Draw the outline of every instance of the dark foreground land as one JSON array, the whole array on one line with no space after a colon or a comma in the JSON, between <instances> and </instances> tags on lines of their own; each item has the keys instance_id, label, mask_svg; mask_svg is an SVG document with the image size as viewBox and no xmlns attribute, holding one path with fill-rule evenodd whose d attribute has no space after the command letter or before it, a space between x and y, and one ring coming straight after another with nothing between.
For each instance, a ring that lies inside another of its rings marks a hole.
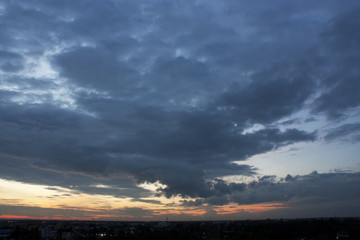
<instances>
[{"instance_id":1,"label":"dark foreground land","mask_svg":"<svg viewBox=\"0 0 360 240\"><path fill-rule=\"evenodd\" d=\"M0 239L11 239L22 240L29 239L33 240L42 239L66 239L70 240L85 239L124 239L122 240L153 239L159 240L166 239L205 239L221 239L225 240L236 239L246 240L251 239L268 240L266 239L302 240L319 239L323 240L332 239L350 239L355 240L360 239L360 218L331 218L329 219L310 219L290 220L226 221L190 222L111 222L89 221L62 221L18 220L4 220L0 221Z\"/></svg>"}]
</instances>

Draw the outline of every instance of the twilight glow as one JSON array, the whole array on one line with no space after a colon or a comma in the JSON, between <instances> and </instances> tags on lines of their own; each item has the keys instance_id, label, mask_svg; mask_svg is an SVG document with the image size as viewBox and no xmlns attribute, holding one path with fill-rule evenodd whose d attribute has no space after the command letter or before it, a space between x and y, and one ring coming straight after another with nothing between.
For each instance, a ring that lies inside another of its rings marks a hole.
<instances>
[{"instance_id":1,"label":"twilight glow","mask_svg":"<svg viewBox=\"0 0 360 240\"><path fill-rule=\"evenodd\" d=\"M345 216L360 216L360 2L355 0L344 1L336 0L305 1L285 0L266 1L206 0L186 1L164 0L60 1L31 0L27 1L1 1L0 9L0 218L130 220L205 220L318 217Z\"/></svg>"}]
</instances>

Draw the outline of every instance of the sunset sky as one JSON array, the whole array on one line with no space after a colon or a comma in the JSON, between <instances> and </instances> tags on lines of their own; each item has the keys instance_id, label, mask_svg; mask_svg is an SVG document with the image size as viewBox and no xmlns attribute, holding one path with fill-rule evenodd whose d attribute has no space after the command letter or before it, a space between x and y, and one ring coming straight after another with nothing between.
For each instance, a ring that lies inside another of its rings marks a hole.
<instances>
[{"instance_id":1,"label":"sunset sky","mask_svg":"<svg viewBox=\"0 0 360 240\"><path fill-rule=\"evenodd\" d=\"M128 220L205 220L360 216L360 1L356 0L138 0L78 0L36 0L16 1L0 1L0 218Z\"/></svg>"}]
</instances>

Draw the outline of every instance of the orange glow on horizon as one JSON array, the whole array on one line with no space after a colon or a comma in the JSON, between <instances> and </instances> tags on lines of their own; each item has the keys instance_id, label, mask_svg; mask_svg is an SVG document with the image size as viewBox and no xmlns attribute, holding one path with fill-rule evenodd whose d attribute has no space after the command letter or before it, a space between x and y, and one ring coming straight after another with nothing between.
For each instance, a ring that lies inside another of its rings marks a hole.
<instances>
[{"instance_id":1,"label":"orange glow on horizon","mask_svg":"<svg viewBox=\"0 0 360 240\"><path fill-rule=\"evenodd\" d=\"M222 215L238 213L240 212L255 213L268 211L281 208L287 208L287 205L283 203L261 203L259 204L242 205L236 204L229 204L222 206L214 208L214 209L218 215Z\"/></svg>"},{"instance_id":2,"label":"orange glow on horizon","mask_svg":"<svg viewBox=\"0 0 360 240\"><path fill-rule=\"evenodd\" d=\"M26 216L9 215L0 215L0 219L32 219L36 220L41 219L41 218Z\"/></svg>"},{"instance_id":3,"label":"orange glow on horizon","mask_svg":"<svg viewBox=\"0 0 360 240\"><path fill-rule=\"evenodd\" d=\"M153 214L158 216L165 215L183 215L196 216L200 216L205 214L207 212L203 209L194 209L192 210L161 210Z\"/></svg>"},{"instance_id":4,"label":"orange glow on horizon","mask_svg":"<svg viewBox=\"0 0 360 240\"><path fill-rule=\"evenodd\" d=\"M90 217L74 217L62 216L44 217L34 217L28 216L10 215L0 215L0 219L22 219L39 220L91 220L94 218Z\"/></svg>"}]
</instances>

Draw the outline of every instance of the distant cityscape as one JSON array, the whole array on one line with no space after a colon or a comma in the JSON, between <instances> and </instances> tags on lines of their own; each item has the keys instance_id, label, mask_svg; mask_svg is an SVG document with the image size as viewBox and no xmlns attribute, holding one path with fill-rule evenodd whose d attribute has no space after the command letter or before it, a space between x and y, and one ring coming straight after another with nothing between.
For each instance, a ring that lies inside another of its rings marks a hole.
<instances>
[{"instance_id":1,"label":"distant cityscape","mask_svg":"<svg viewBox=\"0 0 360 240\"><path fill-rule=\"evenodd\" d=\"M196 239L207 240L205 239L224 240L238 239L245 240L255 239L264 240L272 239L287 240L328 240L332 239L341 240L360 239L360 218L320 218L318 219L278 219L256 220L230 221L185 221L177 222L173 221L155 222L132 222L110 221L72 221L50 220L0 220L0 239L9 240L53 240L62 239L69 240L98 239L122 239L126 240L149 239Z\"/></svg>"}]
</instances>

